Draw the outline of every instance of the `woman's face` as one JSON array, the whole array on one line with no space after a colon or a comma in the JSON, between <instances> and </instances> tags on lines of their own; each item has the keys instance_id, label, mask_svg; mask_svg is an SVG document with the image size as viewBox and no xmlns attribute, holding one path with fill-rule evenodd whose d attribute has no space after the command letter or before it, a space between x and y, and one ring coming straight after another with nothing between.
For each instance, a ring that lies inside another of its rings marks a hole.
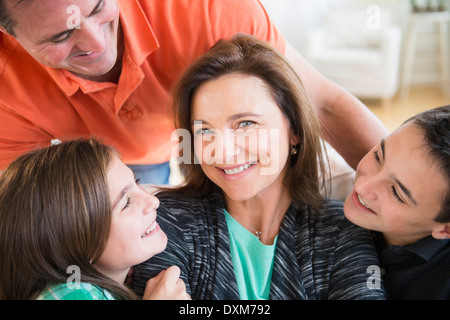
<instances>
[{"instance_id":1,"label":"woman's face","mask_svg":"<svg viewBox=\"0 0 450 320\"><path fill-rule=\"evenodd\" d=\"M159 205L159 200L137 184L133 173L118 157L114 156L110 165L107 176L112 208L112 218L110 231L105 250L95 266L103 272L108 275L116 274L128 269L130 267L146 260L165 249L167 242L167 238L164 232L160 228L156 220L157 215L156 211Z\"/></svg>"},{"instance_id":2,"label":"woman's face","mask_svg":"<svg viewBox=\"0 0 450 320\"><path fill-rule=\"evenodd\" d=\"M428 154L428 150L424 145L423 131L416 125L411 122L402 126L376 146L362 159L357 168L354 189L344 203L344 211L347 218L354 223L365 228L382 232L389 244L403 245L413 243L439 229L443 226L433 220L439 212L448 188L441 171L434 163L432 158Z\"/></svg>"},{"instance_id":3,"label":"woman's face","mask_svg":"<svg viewBox=\"0 0 450 320\"><path fill-rule=\"evenodd\" d=\"M286 173L291 137L289 122L272 98L268 88L263 81L256 77L240 74L230 74L202 84L195 93L192 101L191 114L191 123L194 136L194 145L196 158L208 178L221 188L230 199L237 200L243 200L250 199L280 186Z\"/></svg>"}]
</instances>

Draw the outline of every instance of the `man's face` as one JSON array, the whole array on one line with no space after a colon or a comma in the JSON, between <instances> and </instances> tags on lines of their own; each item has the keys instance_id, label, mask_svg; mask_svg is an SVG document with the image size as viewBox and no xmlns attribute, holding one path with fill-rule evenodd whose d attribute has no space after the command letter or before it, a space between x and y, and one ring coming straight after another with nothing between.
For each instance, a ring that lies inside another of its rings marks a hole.
<instances>
[{"instance_id":1,"label":"man's face","mask_svg":"<svg viewBox=\"0 0 450 320\"><path fill-rule=\"evenodd\" d=\"M115 65L117 58L119 15L119 8L117 0L37 0L31 1L7 0L6 5L15 23L14 31L16 39L29 54L39 62L50 67L60 69L66 69L74 73L87 76L100 76L106 74Z\"/></svg>"}]
</instances>

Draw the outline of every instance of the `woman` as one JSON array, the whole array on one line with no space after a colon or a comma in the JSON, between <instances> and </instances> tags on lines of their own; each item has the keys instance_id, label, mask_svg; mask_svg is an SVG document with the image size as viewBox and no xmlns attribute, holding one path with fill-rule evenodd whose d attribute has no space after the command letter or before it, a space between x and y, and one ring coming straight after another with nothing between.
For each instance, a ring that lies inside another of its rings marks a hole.
<instances>
[{"instance_id":1,"label":"woman","mask_svg":"<svg viewBox=\"0 0 450 320\"><path fill-rule=\"evenodd\" d=\"M168 240L156 221L156 211L159 205L158 199L137 185L132 171L122 163L114 149L101 144L94 140L74 140L34 151L15 160L3 173L0 179L0 283L0 299L136 299L135 295L123 284L131 266L146 260L165 249ZM187 298L184 283L179 278L179 268L170 268L148 282L144 299Z\"/></svg>"},{"instance_id":2,"label":"woman","mask_svg":"<svg viewBox=\"0 0 450 320\"><path fill-rule=\"evenodd\" d=\"M347 198L344 205L344 211L347 218L354 223L362 227L377 231L376 235L381 263L385 271L385 281L387 297L391 299L450 299L450 136L450 105L426 111L411 118L374 148L362 159L357 168L353 192Z\"/></svg>"},{"instance_id":3,"label":"woman","mask_svg":"<svg viewBox=\"0 0 450 320\"><path fill-rule=\"evenodd\" d=\"M370 235L365 231L347 222L343 216L341 202L323 200L321 193L327 174L321 151L320 127L298 77L281 55L270 46L250 36L240 35L229 41L220 41L186 71L173 90L172 100L176 127L182 136L180 157L186 181L182 187L159 194L162 205L159 212L159 222L170 227L168 248L164 253L134 268L133 286L141 295L147 278L167 265L179 265L188 290L193 299L381 299L384 293L381 286L370 289L367 283L369 277L368 268L378 263Z\"/></svg>"}]
</instances>

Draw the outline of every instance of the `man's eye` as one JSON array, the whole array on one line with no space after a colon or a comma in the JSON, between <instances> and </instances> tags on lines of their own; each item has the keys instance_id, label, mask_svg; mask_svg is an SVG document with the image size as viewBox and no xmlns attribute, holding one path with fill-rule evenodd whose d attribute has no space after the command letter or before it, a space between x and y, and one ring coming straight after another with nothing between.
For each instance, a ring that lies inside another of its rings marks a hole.
<instances>
[{"instance_id":1,"label":"man's eye","mask_svg":"<svg viewBox=\"0 0 450 320\"><path fill-rule=\"evenodd\" d=\"M67 41L71 38L73 30L71 30L69 31L56 40L53 40L52 43L57 45L60 44L61 44Z\"/></svg>"},{"instance_id":2,"label":"man's eye","mask_svg":"<svg viewBox=\"0 0 450 320\"><path fill-rule=\"evenodd\" d=\"M95 15L101 13L104 8L104 6L105 0L102 0L96 7L92 12L90 15L90 16Z\"/></svg>"}]
</instances>

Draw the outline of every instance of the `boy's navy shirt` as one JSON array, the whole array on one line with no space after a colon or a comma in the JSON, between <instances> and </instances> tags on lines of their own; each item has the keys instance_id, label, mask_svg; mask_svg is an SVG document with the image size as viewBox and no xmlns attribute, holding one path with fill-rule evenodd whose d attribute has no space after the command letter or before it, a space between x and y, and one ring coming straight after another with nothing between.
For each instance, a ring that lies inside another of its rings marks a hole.
<instances>
[{"instance_id":1,"label":"boy's navy shirt","mask_svg":"<svg viewBox=\"0 0 450 320\"><path fill-rule=\"evenodd\" d=\"M450 299L450 239L444 240L439 240L435 239L431 236L426 237L412 244L404 246L399 246L393 245L386 248L386 243L381 233L374 232L385 284L387 299L398 300L445 300Z\"/></svg>"}]
</instances>

